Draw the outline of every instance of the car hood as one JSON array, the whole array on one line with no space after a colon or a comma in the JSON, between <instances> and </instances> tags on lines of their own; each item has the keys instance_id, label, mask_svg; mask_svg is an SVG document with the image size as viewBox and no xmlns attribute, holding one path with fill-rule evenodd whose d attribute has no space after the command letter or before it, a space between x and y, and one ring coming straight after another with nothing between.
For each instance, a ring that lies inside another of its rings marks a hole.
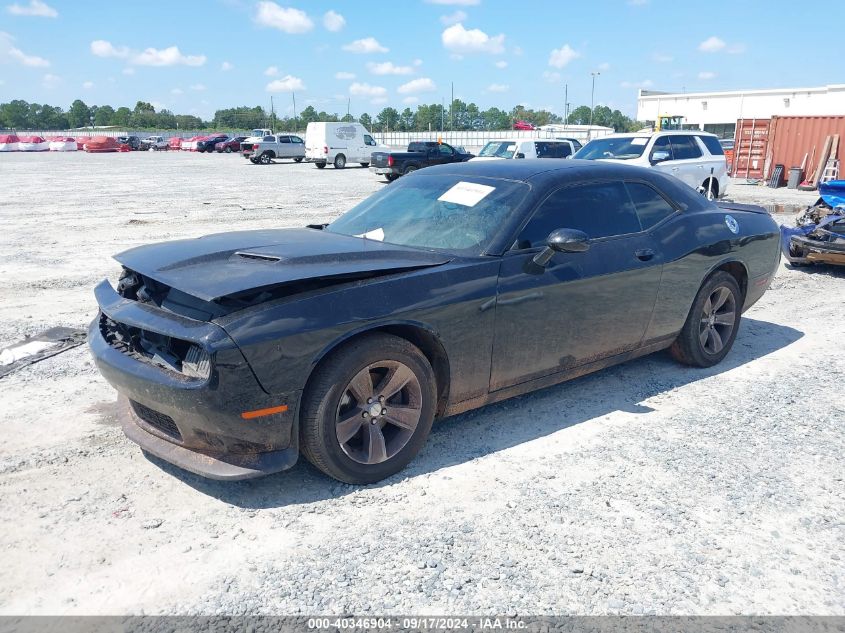
<instances>
[{"instance_id":1,"label":"car hood","mask_svg":"<svg viewBox=\"0 0 845 633\"><path fill-rule=\"evenodd\" d=\"M310 228L231 232L142 246L118 254L115 259L127 268L159 282L205 301L299 282L336 280L341 282L407 270L440 265L451 260L446 254L409 248L352 236L347 236Z\"/></svg>"}]
</instances>

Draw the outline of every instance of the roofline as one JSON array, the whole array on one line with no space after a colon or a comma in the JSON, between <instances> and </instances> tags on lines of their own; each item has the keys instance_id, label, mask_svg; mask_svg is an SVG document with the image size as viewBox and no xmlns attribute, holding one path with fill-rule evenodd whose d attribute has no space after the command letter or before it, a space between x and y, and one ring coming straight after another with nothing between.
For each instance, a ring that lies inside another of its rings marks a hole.
<instances>
[{"instance_id":1,"label":"roofline","mask_svg":"<svg viewBox=\"0 0 845 633\"><path fill-rule=\"evenodd\" d=\"M691 92L681 93L639 89L638 94L638 99L658 100L664 98L693 98L708 97L731 96L743 96L808 92L819 93L835 91L845 91L845 84L830 84L825 86L813 87L785 88L775 89L761 89L705 92Z\"/></svg>"}]
</instances>

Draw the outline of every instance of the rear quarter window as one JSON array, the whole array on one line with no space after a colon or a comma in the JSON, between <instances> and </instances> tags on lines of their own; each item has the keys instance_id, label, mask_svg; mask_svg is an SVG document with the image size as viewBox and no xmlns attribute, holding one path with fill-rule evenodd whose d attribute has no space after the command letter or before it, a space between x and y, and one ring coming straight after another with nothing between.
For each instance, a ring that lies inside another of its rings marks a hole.
<instances>
[{"instance_id":1,"label":"rear quarter window","mask_svg":"<svg viewBox=\"0 0 845 633\"><path fill-rule=\"evenodd\" d=\"M701 141L712 155L724 155L723 147L717 138L709 136L698 136L697 138Z\"/></svg>"},{"instance_id":2,"label":"rear quarter window","mask_svg":"<svg viewBox=\"0 0 845 633\"><path fill-rule=\"evenodd\" d=\"M677 211L658 191L646 184L637 182L625 182L626 187L633 202L643 230L648 230Z\"/></svg>"}]
</instances>

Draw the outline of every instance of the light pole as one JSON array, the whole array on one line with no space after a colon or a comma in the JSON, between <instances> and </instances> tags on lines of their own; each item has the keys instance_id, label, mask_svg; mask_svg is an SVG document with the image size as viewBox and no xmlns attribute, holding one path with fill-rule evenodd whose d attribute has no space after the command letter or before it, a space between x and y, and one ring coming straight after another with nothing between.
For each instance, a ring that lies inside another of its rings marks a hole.
<instances>
[{"instance_id":1,"label":"light pole","mask_svg":"<svg viewBox=\"0 0 845 633\"><path fill-rule=\"evenodd\" d=\"M590 120L589 124L591 128L593 121L594 100L595 84L596 76L600 76L600 72L591 72L592 77L591 100L591 105ZM591 134L591 129L588 132L588 139Z\"/></svg>"}]
</instances>

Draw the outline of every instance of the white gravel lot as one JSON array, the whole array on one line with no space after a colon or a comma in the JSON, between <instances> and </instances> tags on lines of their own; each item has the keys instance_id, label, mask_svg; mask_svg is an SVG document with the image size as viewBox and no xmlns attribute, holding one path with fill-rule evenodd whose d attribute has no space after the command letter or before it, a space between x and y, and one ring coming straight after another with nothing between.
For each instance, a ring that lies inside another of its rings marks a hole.
<instances>
[{"instance_id":1,"label":"white gravel lot","mask_svg":"<svg viewBox=\"0 0 845 633\"><path fill-rule=\"evenodd\" d=\"M0 614L483 613L538 614L845 614L845 440L845 340L842 336L845 271L826 268L795 270L782 266L767 295L745 315L734 349L722 365L708 370L683 368L661 353L545 390L450 419L436 425L425 449L404 473L378 485L354 488L330 480L302 461L290 472L242 484L207 481L145 457L116 427L113 392L95 370L83 346L0 379ZM309 165L253 166L237 156L169 153L93 154L0 154L0 349L53 325L84 327L95 315L93 284L118 270L110 255L137 244L236 229L301 225L330 219L385 184L363 169L319 170ZM808 203L815 195L736 185L729 194L739 201Z\"/></svg>"}]
</instances>

